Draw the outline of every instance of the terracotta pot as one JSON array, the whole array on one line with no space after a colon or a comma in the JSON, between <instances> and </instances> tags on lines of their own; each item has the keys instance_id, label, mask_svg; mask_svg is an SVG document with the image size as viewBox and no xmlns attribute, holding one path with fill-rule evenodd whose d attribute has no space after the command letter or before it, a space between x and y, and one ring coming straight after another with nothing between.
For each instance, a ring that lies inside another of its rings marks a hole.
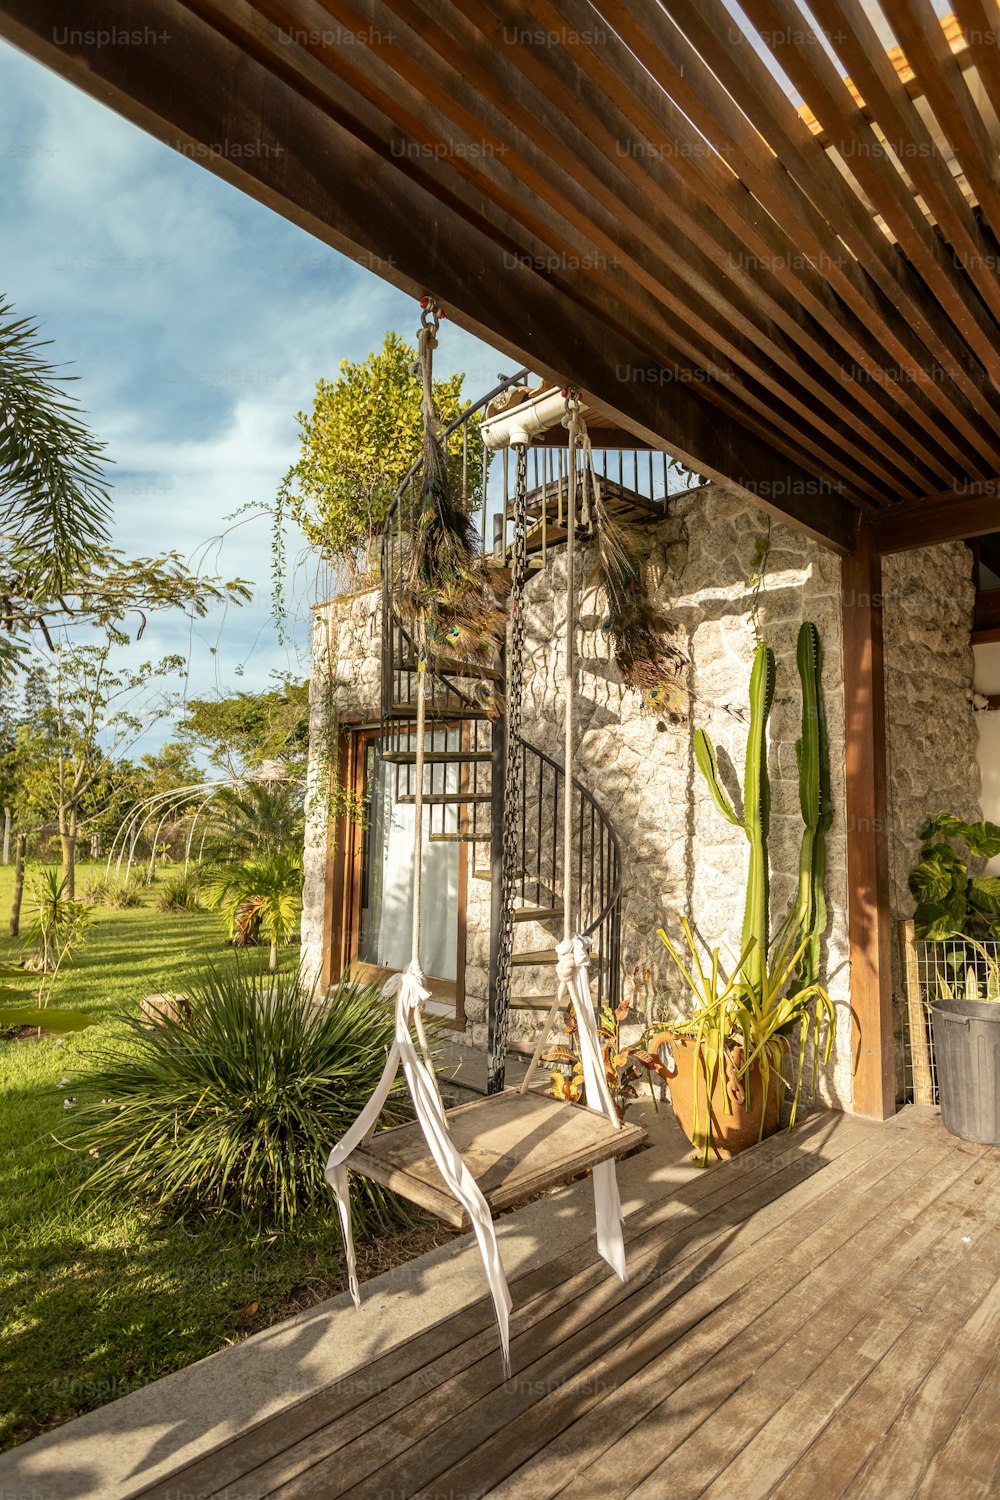
<instances>
[{"instance_id":1,"label":"terracotta pot","mask_svg":"<svg viewBox=\"0 0 1000 1500\"><path fill-rule=\"evenodd\" d=\"M732 1062L729 1072L729 1092L733 1113L725 1114L722 1078L716 1077L710 1103L710 1159L727 1159L756 1144L761 1137L761 1113L763 1098L763 1087L758 1067L754 1064L746 1079L737 1079L734 1070L742 1066L742 1051L737 1049L731 1054ZM704 1057L697 1051L694 1039L670 1035L669 1042L677 1067L677 1074L670 1078L669 1085L674 1113L685 1135L694 1143L697 1133L699 1154L704 1148L707 1090ZM779 1107L776 1081L772 1072L764 1119L763 1138L773 1134L778 1129ZM698 1131L696 1132L695 1067L696 1052L698 1070L697 1119Z\"/></svg>"}]
</instances>

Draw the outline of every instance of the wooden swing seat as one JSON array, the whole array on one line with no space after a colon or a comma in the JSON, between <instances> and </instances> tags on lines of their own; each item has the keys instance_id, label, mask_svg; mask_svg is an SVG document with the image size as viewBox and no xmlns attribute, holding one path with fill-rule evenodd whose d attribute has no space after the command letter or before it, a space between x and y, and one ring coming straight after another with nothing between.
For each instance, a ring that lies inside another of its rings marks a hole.
<instances>
[{"instance_id":1,"label":"wooden swing seat","mask_svg":"<svg viewBox=\"0 0 1000 1500\"><path fill-rule=\"evenodd\" d=\"M509 1090L446 1111L453 1142L476 1180L493 1215L516 1206L608 1159L620 1158L644 1143L647 1133L641 1126L625 1123L619 1130L604 1116L580 1106L538 1094ZM457 1230L470 1228L468 1216L446 1189L427 1146L418 1120L378 1133L351 1154L351 1170L388 1188Z\"/></svg>"}]
</instances>

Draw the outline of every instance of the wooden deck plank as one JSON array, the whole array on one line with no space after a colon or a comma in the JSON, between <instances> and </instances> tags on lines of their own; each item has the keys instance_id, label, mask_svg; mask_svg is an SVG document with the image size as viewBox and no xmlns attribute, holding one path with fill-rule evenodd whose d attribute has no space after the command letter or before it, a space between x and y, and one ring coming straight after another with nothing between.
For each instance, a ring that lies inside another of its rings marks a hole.
<instances>
[{"instance_id":1,"label":"wooden deck plank","mask_svg":"<svg viewBox=\"0 0 1000 1500\"><path fill-rule=\"evenodd\" d=\"M831 1135L819 1119L796 1146L772 1140L750 1156L699 1175L681 1195L693 1201L650 1209L632 1217L625 1226L632 1280L626 1289L609 1279L607 1269L587 1247L576 1248L551 1264L543 1287L534 1272L514 1283L513 1356L518 1359L526 1334L538 1323L547 1322L556 1346L568 1336L566 1314L557 1322L564 1303L583 1327L592 1311L632 1294L639 1278L663 1264L692 1263L726 1233L735 1218L754 1221L754 1233L764 1233L771 1213L784 1214L784 1196L822 1174L839 1156L863 1158L875 1149L889 1149L890 1140L873 1141L878 1128L844 1120ZM350 1473L357 1479L386 1461L389 1437L388 1420L398 1410L404 1419L411 1403L417 1403L426 1419L429 1389L444 1419L455 1409L455 1391L464 1391L467 1370L477 1362L485 1389L493 1389L500 1381L492 1319L487 1310L478 1325L482 1332L433 1366L421 1369L366 1404L358 1422L344 1419L276 1458L253 1476L257 1487L240 1489L245 1500L270 1493L321 1460L309 1483L324 1497L339 1493L336 1476L347 1464L342 1449L359 1433L350 1455ZM639 1236L629 1232L635 1218L649 1224Z\"/></svg>"},{"instance_id":2,"label":"wooden deck plank","mask_svg":"<svg viewBox=\"0 0 1000 1500\"><path fill-rule=\"evenodd\" d=\"M776 1500L813 1492L819 1482L839 1492L852 1480L863 1462L880 1445L895 1418L946 1349L956 1328L979 1308L995 1284L996 1268L1000 1254L1000 1233L981 1223L973 1229L975 1248L966 1252L953 1225L935 1248L948 1271L931 1298L918 1307L911 1306L916 1288L903 1282L890 1294L893 1301L910 1305L912 1321L872 1372L866 1377L775 1491ZM960 1227L971 1228L972 1205L966 1207ZM993 1458L996 1453L996 1433L993 1429Z\"/></svg>"},{"instance_id":3,"label":"wooden deck plank","mask_svg":"<svg viewBox=\"0 0 1000 1500\"><path fill-rule=\"evenodd\" d=\"M948 1193L923 1222L916 1220L909 1235L889 1247L883 1261L872 1260L865 1268L862 1285L842 1306L826 1304L815 1307L812 1325L755 1370L742 1393L745 1422L732 1423L728 1456L721 1431L716 1429L716 1452L700 1470L697 1462L698 1434L674 1453L676 1461L698 1478L705 1478L714 1460L717 1472L726 1468L733 1449L749 1443L770 1416L806 1381L822 1382L839 1358L849 1363L854 1345L867 1342L873 1327L884 1318L889 1330L903 1323L903 1331L868 1376L862 1379L800 1462L780 1484L773 1494L840 1493L891 1424L901 1405L948 1342L949 1330L937 1315L938 1309L960 1319L988 1294L995 1275L998 1245L988 1246L975 1265L969 1260L970 1280L959 1288L952 1286L947 1275L948 1258L955 1243L953 1220L974 1210L976 1190L968 1197L970 1175L965 1173L963 1194ZM721 1407L709 1424L731 1421L735 1399ZM915 1304L920 1294L929 1299L934 1318ZM727 1475L719 1484L719 1493L726 1493L733 1480ZM842 1381L844 1391L851 1393L851 1376ZM947 1213L942 1233L942 1209ZM796 1455L790 1447L785 1460Z\"/></svg>"},{"instance_id":4,"label":"wooden deck plank","mask_svg":"<svg viewBox=\"0 0 1000 1500\"><path fill-rule=\"evenodd\" d=\"M681 1348L675 1357L650 1361L630 1380L624 1362L615 1372L615 1391L596 1413L573 1413L575 1420L524 1468L519 1469L499 1494L529 1498L558 1494L582 1441L591 1443L593 1466L578 1477L588 1490L600 1491L603 1485L641 1481L663 1453L684 1440L687 1432L677 1426L670 1445L660 1428L653 1448L631 1436L662 1405L666 1394L679 1389L698 1429L740 1381L744 1364L752 1371L766 1356L783 1327L793 1334L808 1328L817 1302L816 1287L836 1286L852 1276L856 1252L866 1243L884 1245L912 1213L912 1184L930 1177L936 1158L930 1146L905 1166L894 1156L881 1162L880 1174L860 1173L854 1186L830 1183L838 1205L825 1204L837 1217L815 1224L802 1213L789 1228L800 1239L789 1252L771 1235L760 1244L755 1259L761 1279L767 1279L769 1267L779 1262L780 1285L768 1286L766 1295L754 1277L733 1304L745 1318L734 1343L732 1331L708 1321L699 1332L703 1349ZM715 1384L710 1398L687 1399L700 1374ZM709 1300L721 1298L726 1285L715 1278L705 1289ZM722 1448L727 1460L734 1441L728 1435L731 1413L723 1424ZM687 1465L670 1464L670 1488L672 1493ZM917 1207L942 1189L939 1179L920 1196ZM720 1467L709 1462L706 1484ZM796 1281L799 1266L808 1268Z\"/></svg>"},{"instance_id":5,"label":"wooden deck plank","mask_svg":"<svg viewBox=\"0 0 1000 1500\"><path fill-rule=\"evenodd\" d=\"M184 1482L192 1494L208 1495L232 1485L262 1464L278 1462L299 1443L322 1442L323 1429L333 1420L347 1421L356 1412L359 1432L379 1419L379 1401L398 1398L408 1379L417 1391L426 1390L425 1366L486 1330L490 1349L496 1351L492 1311L485 1297L462 1312L439 1323L422 1336L370 1363L359 1375L350 1375L244 1432L184 1469ZM631 1254L643 1236L660 1235L663 1245L684 1243L698 1219L769 1185L778 1194L791 1166L801 1176L807 1170L817 1173L849 1150L860 1150L877 1135L889 1139L876 1127L856 1122L851 1117L819 1112L808 1119L791 1135L776 1135L746 1155L717 1165L707 1172L692 1170L692 1178L677 1189L671 1200L657 1202L628 1217L624 1234ZM575 1249L517 1278L514 1320L518 1327L537 1310L550 1306L550 1298L571 1278L577 1291L607 1277L606 1267L594 1257L585 1273L578 1272L580 1252ZM147 1500L164 1500L176 1491L174 1478L142 1491ZM370 1420L364 1413L370 1402L375 1410Z\"/></svg>"},{"instance_id":6,"label":"wooden deck plank","mask_svg":"<svg viewBox=\"0 0 1000 1500\"><path fill-rule=\"evenodd\" d=\"M512 1344L513 1379L505 1385L499 1383L495 1363L485 1362L458 1381L439 1388L394 1423L383 1424L373 1445L382 1467L363 1484L345 1492L356 1497L372 1495L389 1486L411 1493L429 1479L463 1494L473 1482L467 1470L454 1467L496 1432L510 1440L545 1391L558 1398L572 1385L571 1401L579 1398L572 1378L579 1374L583 1384L601 1380L606 1358L612 1354L610 1379L617 1380L613 1352L634 1341L645 1347L651 1325L664 1318L664 1346L689 1335L715 1305L700 1298L711 1270L722 1257L733 1264L731 1273L740 1285L748 1246L763 1237L769 1226L766 1216L759 1214L727 1225L727 1234L693 1265L677 1272L669 1256L654 1256L649 1272L612 1296L598 1294L590 1308L576 1301ZM819 1186L801 1182L791 1187L778 1204L781 1222L787 1221L811 1197L824 1196ZM320 1486L290 1490L289 1494L317 1496L324 1492ZM485 1470L497 1479L503 1471L491 1465ZM479 1454L472 1467L479 1471Z\"/></svg>"},{"instance_id":7,"label":"wooden deck plank","mask_svg":"<svg viewBox=\"0 0 1000 1500\"><path fill-rule=\"evenodd\" d=\"M996 1280L988 1296L965 1322L957 1327L949 1347L901 1411L880 1444L844 1492L844 1500L870 1500L877 1495L883 1500L902 1500L915 1494L937 1451L945 1445L968 1404L976 1394L995 1359L1000 1333L1000 1280Z\"/></svg>"},{"instance_id":8,"label":"wooden deck plank","mask_svg":"<svg viewBox=\"0 0 1000 1500\"><path fill-rule=\"evenodd\" d=\"M998 1493L997 1478L1000 1467L997 1434L997 1413L1000 1408L1000 1355L993 1362L947 1441L933 1458L913 1500L935 1500L952 1493L961 1494L963 1500L992 1500Z\"/></svg>"},{"instance_id":9,"label":"wooden deck plank","mask_svg":"<svg viewBox=\"0 0 1000 1500\"><path fill-rule=\"evenodd\" d=\"M644 1143L647 1132L628 1122L618 1128L592 1110L538 1094L510 1090L448 1111L449 1130L457 1148L495 1215L581 1174L600 1162L624 1155ZM352 1169L386 1186L458 1230L470 1227L465 1209L451 1196L431 1155L418 1120L379 1133L353 1153Z\"/></svg>"},{"instance_id":10,"label":"wooden deck plank","mask_svg":"<svg viewBox=\"0 0 1000 1500\"><path fill-rule=\"evenodd\" d=\"M696 1425L732 1388L734 1361L754 1367L766 1354L778 1320L795 1327L808 1323L812 1298L800 1296L802 1284L818 1279L808 1269L818 1257L829 1263L867 1213L875 1222L874 1233L886 1241L891 1231L878 1228L878 1202L888 1205L932 1169L931 1149L918 1153L908 1175L894 1158L848 1177L837 1193L835 1183L811 1209L796 1214L734 1262L742 1275L737 1286L727 1267L713 1268L703 1284L689 1289L688 1315L701 1304L706 1314L687 1338L674 1339L671 1328L654 1323L626 1348L587 1368L594 1393L592 1401L557 1391L546 1412L539 1404L513 1434L476 1454L465 1470L452 1471L438 1480L461 1490L469 1490L471 1464L480 1457L509 1471L515 1446L535 1453L540 1446L530 1428L547 1423L544 1451L525 1471L522 1467L498 1493L527 1497L560 1493L570 1467L587 1493L622 1493L687 1434L683 1423L668 1437L659 1425L655 1445L638 1440L638 1427L644 1438L669 1392L681 1391L684 1411ZM673 1495L685 1467L670 1466L668 1488ZM713 1399L699 1398L698 1383L707 1374ZM857 1216L849 1219L840 1206L853 1205ZM580 1472L581 1456L595 1465Z\"/></svg>"},{"instance_id":11,"label":"wooden deck plank","mask_svg":"<svg viewBox=\"0 0 1000 1500\"><path fill-rule=\"evenodd\" d=\"M947 1279L951 1269L947 1256L934 1256L907 1286L885 1301L873 1317L864 1324L858 1336L844 1340L816 1372L802 1383L769 1421L765 1423L704 1495L719 1500L736 1492L770 1494L843 1405L922 1311L921 1298L935 1294Z\"/></svg>"}]
</instances>

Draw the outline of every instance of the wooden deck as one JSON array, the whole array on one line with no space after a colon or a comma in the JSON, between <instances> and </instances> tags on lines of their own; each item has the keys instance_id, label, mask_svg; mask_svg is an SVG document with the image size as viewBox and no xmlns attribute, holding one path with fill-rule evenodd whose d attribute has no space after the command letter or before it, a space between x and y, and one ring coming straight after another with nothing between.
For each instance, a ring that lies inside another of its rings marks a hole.
<instances>
[{"instance_id":1,"label":"wooden deck","mask_svg":"<svg viewBox=\"0 0 1000 1500\"><path fill-rule=\"evenodd\" d=\"M143 1491L148 1497L256 1497L457 1500L486 1494L532 1500L564 1493L580 1497L711 1497L722 1500L926 1497L935 1500L1000 1494L1000 1451L996 1425L1000 1388L1000 1150L961 1143L945 1133L934 1112L910 1110L884 1126L824 1113L734 1161L693 1177L671 1201L648 1206L627 1220L631 1280L620 1288L588 1247L553 1260L513 1282L512 1380L502 1383L491 1314L485 1300Z\"/></svg>"}]
</instances>

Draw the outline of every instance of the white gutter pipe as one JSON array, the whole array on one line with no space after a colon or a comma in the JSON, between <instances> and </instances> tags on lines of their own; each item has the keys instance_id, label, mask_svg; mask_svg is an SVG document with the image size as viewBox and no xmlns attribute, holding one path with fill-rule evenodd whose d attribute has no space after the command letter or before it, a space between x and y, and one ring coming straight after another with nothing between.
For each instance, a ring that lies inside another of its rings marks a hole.
<instances>
[{"instance_id":1,"label":"white gutter pipe","mask_svg":"<svg viewBox=\"0 0 1000 1500\"><path fill-rule=\"evenodd\" d=\"M565 399L560 388L553 387L541 391L528 400L499 412L483 421L481 428L481 434L484 444L493 451L517 445L529 445L534 438L560 424L565 414ZM581 405L580 410L583 414L588 409Z\"/></svg>"}]
</instances>

